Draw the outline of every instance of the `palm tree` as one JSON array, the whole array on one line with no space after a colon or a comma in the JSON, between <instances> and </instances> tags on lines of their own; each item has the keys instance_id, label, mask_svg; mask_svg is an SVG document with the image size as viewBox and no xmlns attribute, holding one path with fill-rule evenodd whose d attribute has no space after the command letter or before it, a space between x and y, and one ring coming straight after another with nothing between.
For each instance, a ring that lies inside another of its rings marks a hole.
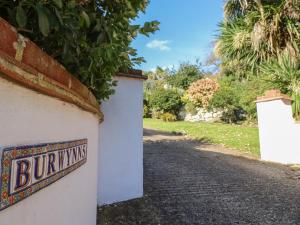
<instances>
[{"instance_id":1,"label":"palm tree","mask_svg":"<svg viewBox=\"0 0 300 225\"><path fill-rule=\"evenodd\" d=\"M300 0L227 0L224 7L224 20L220 25L220 32L215 49L215 52L221 60L221 73L225 74L227 73L232 74L241 79L248 79L251 75L260 76L268 80L278 87L282 92L290 94L294 101L293 105L294 115L300 119L300 19Z\"/></svg>"},{"instance_id":2,"label":"palm tree","mask_svg":"<svg viewBox=\"0 0 300 225\"><path fill-rule=\"evenodd\" d=\"M228 68L232 67L236 68L237 63L243 68L243 71L249 71L257 73L260 64L275 58L286 52L291 56L292 61L296 62L299 56L300 34L300 0L228 0L225 4L224 11L225 17L224 21L220 26L220 33L216 48L216 52L222 60L224 66Z\"/></svg>"},{"instance_id":3,"label":"palm tree","mask_svg":"<svg viewBox=\"0 0 300 225\"><path fill-rule=\"evenodd\" d=\"M289 54L285 53L276 60L273 60L268 63L261 65L261 73L268 77L268 79L272 81L272 83L276 85L278 89L280 89L283 93L287 93L292 96L293 104L293 108L294 116L298 119L300 119L300 58L295 62L293 62Z\"/></svg>"}]
</instances>

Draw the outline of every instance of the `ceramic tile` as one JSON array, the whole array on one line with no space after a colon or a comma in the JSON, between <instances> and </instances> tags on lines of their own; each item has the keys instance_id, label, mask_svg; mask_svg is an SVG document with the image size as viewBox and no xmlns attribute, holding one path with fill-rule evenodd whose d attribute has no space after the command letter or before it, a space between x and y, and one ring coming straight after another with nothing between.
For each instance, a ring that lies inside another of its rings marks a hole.
<instances>
[{"instance_id":1,"label":"ceramic tile","mask_svg":"<svg viewBox=\"0 0 300 225\"><path fill-rule=\"evenodd\" d=\"M49 143L26 146L20 146L4 148L0 151L1 166L0 171L1 176L0 183L0 210L4 209L28 197L38 191L46 187L83 165L87 160L87 138L79 140L55 143Z\"/></svg>"}]
</instances>

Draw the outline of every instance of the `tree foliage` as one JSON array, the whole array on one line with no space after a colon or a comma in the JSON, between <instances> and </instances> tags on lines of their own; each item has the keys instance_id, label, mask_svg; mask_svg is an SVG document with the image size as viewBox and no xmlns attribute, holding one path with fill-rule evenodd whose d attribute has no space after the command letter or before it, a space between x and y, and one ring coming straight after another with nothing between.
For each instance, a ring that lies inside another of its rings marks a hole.
<instances>
[{"instance_id":1,"label":"tree foliage","mask_svg":"<svg viewBox=\"0 0 300 225\"><path fill-rule=\"evenodd\" d=\"M151 93L149 104L153 111L160 111L161 113L165 113L167 112L175 115L179 115L178 114L182 106L181 96L177 91L170 89L159 88L154 91Z\"/></svg>"},{"instance_id":2,"label":"tree foliage","mask_svg":"<svg viewBox=\"0 0 300 225\"><path fill-rule=\"evenodd\" d=\"M14 0L0 0L0 15L16 27L18 31L28 37L61 63L94 93L98 100L107 99L109 95L113 93L113 87L115 84L113 77L119 70L126 70L144 61L144 59L137 56L137 51L130 46L132 40L140 34L148 36L151 33L158 29L159 22L155 21L147 22L143 25L133 24L133 20L137 17L140 12L144 12L148 4L148 0Z\"/></svg>"},{"instance_id":3,"label":"tree foliage","mask_svg":"<svg viewBox=\"0 0 300 225\"><path fill-rule=\"evenodd\" d=\"M216 80L211 79L207 78L205 79L201 79L192 83L189 87L187 92L190 100L196 105L204 108L208 108L209 104L209 102L219 87L219 85Z\"/></svg>"},{"instance_id":4,"label":"tree foliage","mask_svg":"<svg viewBox=\"0 0 300 225\"><path fill-rule=\"evenodd\" d=\"M294 116L298 119L300 119L300 58L294 63L289 54L285 54L280 56L278 60L272 60L271 62L264 64L261 68L262 73L269 78L272 82L276 88L281 90L281 92L290 94L292 96L293 104L293 108Z\"/></svg>"},{"instance_id":5,"label":"tree foliage","mask_svg":"<svg viewBox=\"0 0 300 225\"><path fill-rule=\"evenodd\" d=\"M220 25L220 33L216 43L215 52L221 61L221 75L233 76L246 83L251 80L262 79L269 82L271 86L275 86L283 92L292 95L294 99L293 107L295 115L300 115L300 93L299 88L300 78L298 75L300 52L300 0L227 0L225 3L224 12L225 16L224 20Z\"/></svg>"},{"instance_id":6,"label":"tree foliage","mask_svg":"<svg viewBox=\"0 0 300 225\"><path fill-rule=\"evenodd\" d=\"M253 77L248 80L242 82L232 76L228 77L224 76L217 79L220 86L219 88L213 96L209 103L209 108L220 109L224 111L222 118L223 121L231 123L240 121L246 119L250 121L256 118L256 105L255 101L257 97L262 95L265 91L269 89L274 88L274 85L261 77Z\"/></svg>"},{"instance_id":7,"label":"tree foliage","mask_svg":"<svg viewBox=\"0 0 300 225\"><path fill-rule=\"evenodd\" d=\"M145 76L149 77L148 78L144 83L144 91L148 93L155 89L159 87L162 88L166 83L166 78L170 75L170 71L168 69L164 69L158 66L154 71L151 71L145 72Z\"/></svg>"},{"instance_id":8,"label":"tree foliage","mask_svg":"<svg viewBox=\"0 0 300 225\"><path fill-rule=\"evenodd\" d=\"M229 69L238 73L238 75L246 77L249 75L249 70L253 74L259 74L259 68L261 64L277 58L285 52L287 52L295 62L299 56L300 32L300 1L296 0L227 0L225 4L225 20L220 26L220 35L216 47L216 53L221 57L223 69Z\"/></svg>"},{"instance_id":9,"label":"tree foliage","mask_svg":"<svg viewBox=\"0 0 300 225\"><path fill-rule=\"evenodd\" d=\"M174 87L179 88L185 90L187 90L191 83L202 78L204 74L204 73L201 68L201 65L197 64L186 63L182 63L181 65L180 63L179 69L175 71L171 75L167 77L166 82L170 85Z\"/></svg>"}]
</instances>

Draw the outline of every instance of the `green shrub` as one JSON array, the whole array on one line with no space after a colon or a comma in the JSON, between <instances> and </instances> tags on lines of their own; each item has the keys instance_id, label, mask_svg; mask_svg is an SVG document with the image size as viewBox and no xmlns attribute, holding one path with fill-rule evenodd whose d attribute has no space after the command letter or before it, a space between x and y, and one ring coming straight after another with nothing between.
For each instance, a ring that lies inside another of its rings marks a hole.
<instances>
[{"instance_id":1,"label":"green shrub","mask_svg":"<svg viewBox=\"0 0 300 225\"><path fill-rule=\"evenodd\" d=\"M144 105L143 112L143 118L150 118L151 116L150 111L147 105Z\"/></svg>"},{"instance_id":2,"label":"green shrub","mask_svg":"<svg viewBox=\"0 0 300 225\"><path fill-rule=\"evenodd\" d=\"M153 119L160 119L162 114L160 111L153 110L151 114Z\"/></svg>"},{"instance_id":3,"label":"green shrub","mask_svg":"<svg viewBox=\"0 0 300 225\"><path fill-rule=\"evenodd\" d=\"M240 97L241 87L240 82L232 80L230 77L225 77L220 79L219 80L220 87L219 89L213 96L209 103L209 108L212 109L219 109L224 110L224 112L221 118L222 121L229 123L237 122L238 121L242 119L238 117L239 113L242 109L240 105Z\"/></svg>"},{"instance_id":4,"label":"green shrub","mask_svg":"<svg viewBox=\"0 0 300 225\"><path fill-rule=\"evenodd\" d=\"M140 34L147 36L157 30L159 23L155 21L146 22L140 25L132 22L137 18L140 12L144 12L149 2L146 0L137 0L133 1L129 0L116 1L106 0L13 0L0 0L0 16L16 27L17 31L32 40L46 52L61 63L70 72L91 90L99 101L106 99L114 92L113 87L117 84L114 81L115 74L121 70L125 71L144 61L142 57L138 57L136 49L131 47L131 42Z\"/></svg>"},{"instance_id":5,"label":"green shrub","mask_svg":"<svg viewBox=\"0 0 300 225\"><path fill-rule=\"evenodd\" d=\"M166 112L171 113L177 116L182 106L182 103L181 96L177 91L168 89L159 88L155 90L154 90L150 97L149 104L152 110L152 112L155 111L166 113Z\"/></svg>"},{"instance_id":6,"label":"green shrub","mask_svg":"<svg viewBox=\"0 0 300 225\"><path fill-rule=\"evenodd\" d=\"M278 59L269 61L261 66L261 70L263 75L267 76L268 80L273 83L275 88L280 90L283 94L288 94L292 97L293 103L292 107L294 116L298 121L300 118L300 59L298 58L295 59L290 55L286 53L281 55Z\"/></svg>"},{"instance_id":7,"label":"green shrub","mask_svg":"<svg viewBox=\"0 0 300 225\"><path fill-rule=\"evenodd\" d=\"M191 103L193 102L188 101L188 103L187 101L184 107L184 110L188 113L190 113L192 115L196 115L197 113L198 112L196 107L195 104Z\"/></svg>"},{"instance_id":8,"label":"green shrub","mask_svg":"<svg viewBox=\"0 0 300 225\"><path fill-rule=\"evenodd\" d=\"M166 82L170 85L174 87L182 89L187 90L191 83L204 77L204 73L201 68L201 65L198 64L182 63L177 71L170 75L166 78Z\"/></svg>"},{"instance_id":9,"label":"green shrub","mask_svg":"<svg viewBox=\"0 0 300 225\"><path fill-rule=\"evenodd\" d=\"M247 119L252 121L257 117L255 101L257 97L261 95L267 90L272 88L272 84L258 77L250 80L237 80L232 77L223 77L219 79L220 88L214 95L209 104L209 108L212 108L224 110L223 116L221 118L224 122L233 123Z\"/></svg>"},{"instance_id":10,"label":"green shrub","mask_svg":"<svg viewBox=\"0 0 300 225\"><path fill-rule=\"evenodd\" d=\"M168 122L173 122L177 120L177 119L176 115L169 113L165 113L160 116L160 117L163 121Z\"/></svg>"}]
</instances>

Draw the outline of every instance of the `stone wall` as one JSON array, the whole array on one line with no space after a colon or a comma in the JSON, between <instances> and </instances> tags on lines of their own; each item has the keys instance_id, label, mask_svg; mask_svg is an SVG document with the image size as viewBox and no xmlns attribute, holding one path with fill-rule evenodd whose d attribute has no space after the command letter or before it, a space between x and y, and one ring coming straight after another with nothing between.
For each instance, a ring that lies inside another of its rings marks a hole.
<instances>
[{"instance_id":1,"label":"stone wall","mask_svg":"<svg viewBox=\"0 0 300 225\"><path fill-rule=\"evenodd\" d=\"M194 114L182 112L180 116L184 121L195 122L204 121L208 122L212 122L220 120L221 117L223 113L224 112L216 110L210 111L206 110L202 108L197 108L196 111L196 113Z\"/></svg>"}]
</instances>

